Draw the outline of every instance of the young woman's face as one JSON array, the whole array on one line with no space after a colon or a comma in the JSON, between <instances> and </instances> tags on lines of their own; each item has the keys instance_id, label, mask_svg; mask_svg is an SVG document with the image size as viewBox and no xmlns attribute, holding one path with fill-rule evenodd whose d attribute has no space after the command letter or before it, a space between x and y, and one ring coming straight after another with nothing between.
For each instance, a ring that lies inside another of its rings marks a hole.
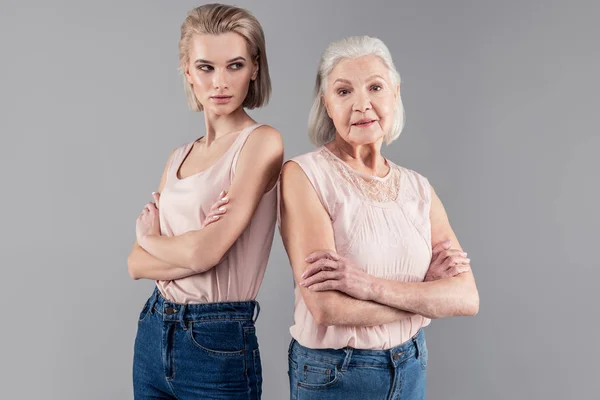
<instances>
[{"instance_id":1,"label":"young woman's face","mask_svg":"<svg viewBox=\"0 0 600 400\"><path fill-rule=\"evenodd\" d=\"M189 53L190 60L185 72L187 79L191 83L196 97L203 107L205 112L217 115L226 115L231 113L241 106L248 92L250 82L257 77L258 65L250 56L244 38L235 32L229 32L221 35L194 35L190 44Z\"/></svg>"},{"instance_id":2,"label":"young woman's face","mask_svg":"<svg viewBox=\"0 0 600 400\"><path fill-rule=\"evenodd\" d=\"M327 85L323 100L329 116L332 120L339 135L347 142L354 145L361 145L374 143L384 138L386 133L390 131L393 121L399 86L392 87L389 70L378 56L370 55L354 59L343 59L336 65L327 78Z\"/></svg>"}]
</instances>

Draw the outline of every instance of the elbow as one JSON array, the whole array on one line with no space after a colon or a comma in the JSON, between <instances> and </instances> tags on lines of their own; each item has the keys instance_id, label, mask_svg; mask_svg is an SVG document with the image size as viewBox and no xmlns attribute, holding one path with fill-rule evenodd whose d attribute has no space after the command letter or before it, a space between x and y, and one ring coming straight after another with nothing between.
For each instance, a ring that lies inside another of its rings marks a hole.
<instances>
[{"instance_id":1,"label":"elbow","mask_svg":"<svg viewBox=\"0 0 600 400\"><path fill-rule=\"evenodd\" d=\"M330 298L326 299L319 299L324 301L319 301L318 303L310 305L307 303L309 310L315 321L318 325L329 326L338 325L340 320L340 312L336 312L336 308L333 304L333 299Z\"/></svg>"},{"instance_id":2,"label":"elbow","mask_svg":"<svg viewBox=\"0 0 600 400\"><path fill-rule=\"evenodd\" d=\"M464 298L461 306L459 311L455 316L474 316L478 314L479 310L479 297L477 291Z\"/></svg>"},{"instance_id":3,"label":"elbow","mask_svg":"<svg viewBox=\"0 0 600 400\"><path fill-rule=\"evenodd\" d=\"M318 325L329 326L334 325L331 315L331 313L324 307L316 307L316 309L315 310L311 310L311 314L312 314L315 321Z\"/></svg>"},{"instance_id":4,"label":"elbow","mask_svg":"<svg viewBox=\"0 0 600 400\"><path fill-rule=\"evenodd\" d=\"M134 261L132 255L129 255L128 260L128 270L130 277L134 280L138 280L142 277L140 277Z\"/></svg>"},{"instance_id":5,"label":"elbow","mask_svg":"<svg viewBox=\"0 0 600 400\"><path fill-rule=\"evenodd\" d=\"M477 315L479 311L479 307L480 303L479 296L477 292L475 292L471 297L467 307L466 308L466 316L473 316Z\"/></svg>"},{"instance_id":6,"label":"elbow","mask_svg":"<svg viewBox=\"0 0 600 400\"><path fill-rule=\"evenodd\" d=\"M220 263L224 257L224 251L222 255L218 248L208 252L204 251L203 253L196 248L192 248L189 253L187 258L188 260L188 267L196 273L201 273L205 272Z\"/></svg>"}]
</instances>

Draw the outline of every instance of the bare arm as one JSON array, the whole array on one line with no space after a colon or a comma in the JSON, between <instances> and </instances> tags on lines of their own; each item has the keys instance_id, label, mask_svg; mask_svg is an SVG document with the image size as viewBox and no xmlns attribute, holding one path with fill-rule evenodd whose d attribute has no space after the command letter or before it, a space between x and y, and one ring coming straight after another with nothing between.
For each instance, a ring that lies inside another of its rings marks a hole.
<instances>
[{"instance_id":1,"label":"bare arm","mask_svg":"<svg viewBox=\"0 0 600 400\"><path fill-rule=\"evenodd\" d=\"M264 193L275 184L279 175L283 158L283 144L279 132L268 126L263 126L256 129L249 137L239 156L234 179L228 191L229 207L226 216L216 223L199 230L191 231L181 235L170 237L153 235L145 236L140 243L142 247L155 257L177 267L190 270L194 273L200 273L208 270L217 265L222 258L244 230L251 219Z\"/></svg>"},{"instance_id":2,"label":"bare arm","mask_svg":"<svg viewBox=\"0 0 600 400\"><path fill-rule=\"evenodd\" d=\"M281 230L283 242L292 266L294 276L296 283L301 282L303 273L310 264L304 259L312 252L322 249L335 249L333 230L329 216L320 202L314 189L299 165L294 162L288 162L283 166L281 181ZM371 301L359 300L335 290L316 292L310 290L303 286L299 286L301 294L309 310L318 324L331 325L373 326L397 321L414 315L404 311Z\"/></svg>"},{"instance_id":3,"label":"bare arm","mask_svg":"<svg viewBox=\"0 0 600 400\"><path fill-rule=\"evenodd\" d=\"M469 316L477 314L479 307L479 297L473 274L470 268L468 270L453 277L441 279L436 281L412 283L393 281L377 278L373 278L373 292L372 300L389 306L414 312L429 318L439 318L455 316ZM432 201L430 214L432 234L432 246L435 247L438 243L450 240L455 248L462 249L451 227L445 209L432 187Z\"/></svg>"},{"instance_id":4,"label":"bare arm","mask_svg":"<svg viewBox=\"0 0 600 400\"><path fill-rule=\"evenodd\" d=\"M179 267L164 261L150 254L140 246L136 240L128 257L128 270L131 277L135 280L141 279L164 280L171 280L180 279L197 273L189 268ZM165 185L169 162L167 162L163 171L158 189L158 193L162 192ZM171 159L173 152L168 158Z\"/></svg>"}]
</instances>

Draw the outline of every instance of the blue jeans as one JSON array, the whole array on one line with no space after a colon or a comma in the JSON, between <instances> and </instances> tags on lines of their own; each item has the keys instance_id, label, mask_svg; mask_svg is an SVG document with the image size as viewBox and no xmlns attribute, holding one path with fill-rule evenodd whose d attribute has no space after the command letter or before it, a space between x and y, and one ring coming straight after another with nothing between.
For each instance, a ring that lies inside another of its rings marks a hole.
<instances>
[{"instance_id":1,"label":"blue jeans","mask_svg":"<svg viewBox=\"0 0 600 400\"><path fill-rule=\"evenodd\" d=\"M290 344L288 361L289 362L290 400L330 399L359 400L421 400L425 399L425 393L427 358L427 350L424 332L422 328L414 337L401 345L388 350L362 350L347 348L338 350L328 349L311 349L303 346L294 340Z\"/></svg>"},{"instance_id":2,"label":"blue jeans","mask_svg":"<svg viewBox=\"0 0 600 400\"><path fill-rule=\"evenodd\" d=\"M255 400L260 399L262 390L262 369L254 322L255 305L259 311L258 303L254 301L198 304L180 304L169 302L156 289L140 313L134 350L133 373L134 399L202 399Z\"/></svg>"}]
</instances>

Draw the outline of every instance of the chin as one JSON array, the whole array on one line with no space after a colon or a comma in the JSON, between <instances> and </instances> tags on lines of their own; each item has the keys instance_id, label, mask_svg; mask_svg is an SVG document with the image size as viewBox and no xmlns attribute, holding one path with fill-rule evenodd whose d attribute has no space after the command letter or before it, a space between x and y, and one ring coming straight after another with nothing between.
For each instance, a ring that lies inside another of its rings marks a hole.
<instances>
[{"instance_id":1,"label":"chin","mask_svg":"<svg viewBox=\"0 0 600 400\"><path fill-rule=\"evenodd\" d=\"M385 135L381 133L377 134L373 133L375 134L364 134L359 136L351 137L351 143L355 144L356 145L365 145L377 143L379 141L383 141Z\"/></svg>"}]
</instances>

